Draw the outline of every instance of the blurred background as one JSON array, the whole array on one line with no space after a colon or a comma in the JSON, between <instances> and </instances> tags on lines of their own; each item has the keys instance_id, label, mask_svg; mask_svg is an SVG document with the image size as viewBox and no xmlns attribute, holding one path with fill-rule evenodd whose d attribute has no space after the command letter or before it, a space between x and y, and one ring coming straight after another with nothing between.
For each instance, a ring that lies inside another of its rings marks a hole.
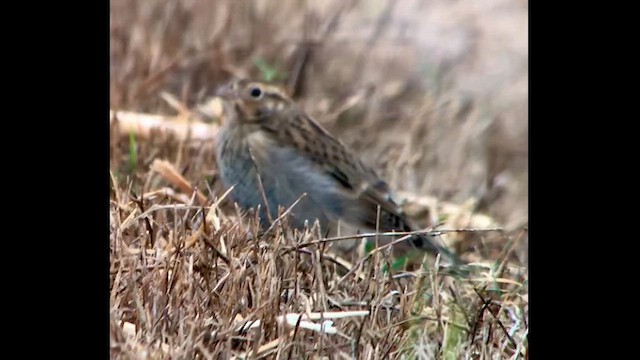
<instances>
[{"instance_id":1,"label":"blurred background","mask_svg":"<svg viewBox=\"0 0 640 360\"><path fill-rule=\"evenodd\" d=\"M358 153L401 193L436 197L440 200L460 204L471 204L472 211L489 215L509 231L517 231L528 223L528 2L520 0L370 0L364 1L236 0L110 0L110 101L111 109L171 115L176 112L159 94L170 93L189 109L207 102L217 87L235 75L281 84L320 123ZM209 153L196 164L183 164L184 173L194 181L202 181L196 177L216 174L214 159ZM136 161L144 162L163 154L170 158L172 149L150 151ZM521 241L517 257L526 263L526 241ZM112 155L112 170L117 171L120 163Z\"/></svg>"}]
</instances>

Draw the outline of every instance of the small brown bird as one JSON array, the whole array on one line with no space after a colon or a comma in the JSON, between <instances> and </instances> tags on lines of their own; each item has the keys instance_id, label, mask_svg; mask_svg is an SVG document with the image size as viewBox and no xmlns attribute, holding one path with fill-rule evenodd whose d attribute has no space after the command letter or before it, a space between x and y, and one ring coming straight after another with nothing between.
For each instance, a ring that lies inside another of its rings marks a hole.
<instances>
[{"instance_id":1,"label":"small brown bird","mask_svg":"<svg viewBox=\"0 0 640 360\"><path fill-rule=\"evenodd\" d=\"M270 215L274 220L278 215L278 206L289 207L304 194L308 194L292 209L293 224L301 228L307 219L311 224L317 219L324 232L336 220L341 220L363 231L375 231L380 206L379 227L380 231L410 231L415 230L392 197L390 187L343 144L331 135L275 86L242 79L234 81L220 89L217 94L224 99L225 122L218 135L217 148L217 159L223 184L227 186L235 185L231 196L241 207L250 208L261 204L264 211L264 203L257 175L259 174ZM434 253L440 252L454 262L460 261L445 248L438 245L430 235L414 235L408 241L412 246ZM268 225L267 215L263 211L261 218L264 225Z\"/></svg>"}]
</instances>

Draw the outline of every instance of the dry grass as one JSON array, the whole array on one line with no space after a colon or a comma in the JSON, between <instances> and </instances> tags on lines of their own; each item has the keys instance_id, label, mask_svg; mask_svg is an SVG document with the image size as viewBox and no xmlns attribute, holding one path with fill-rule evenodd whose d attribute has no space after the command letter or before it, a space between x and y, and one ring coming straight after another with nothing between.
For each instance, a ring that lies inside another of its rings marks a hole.
<instances>
[{"instance_id":1,"label":"dry grass","mask_svg":"<svg viewBox=\"0 0 640 360\"><path fill-rule=\"evenodd\" d=\"M406 208L420 221L427 217L444 219L448 228L493 227L497 221L506 231L452 234L445 239L466 259L480 264L474 273L464 277L447 275L448 270L430 261L413 271L397 270L383 251L339 261L327 241L301 248L298 244L323 239L316 229L293 230L285 218L267 234L261 233L254 218L222 199L212 142L153 132L142 139L112 125L111 146L112 197L111 202L111 358L337 358L381 359L386 358L517 358L526 353L528 325L527 244L527 98L526 2L487 0L482 5L468 1L299 1L167 0L137 1L111 0L111 109L167 115L177 112L159 95L165 90L191 110L208 99L215 87L234 74L279 81L326 127L355 149L410 201ZM303 319L286 326L280 316L368 310L368 315L352 314L332 321L337 334L324 334L304 326L322 323L322 319ZM188 183L178 187L157 165L156 159L166 159ZM258 320L260 324L250 329L246 323Z\"/></svg>"}]
</instances>

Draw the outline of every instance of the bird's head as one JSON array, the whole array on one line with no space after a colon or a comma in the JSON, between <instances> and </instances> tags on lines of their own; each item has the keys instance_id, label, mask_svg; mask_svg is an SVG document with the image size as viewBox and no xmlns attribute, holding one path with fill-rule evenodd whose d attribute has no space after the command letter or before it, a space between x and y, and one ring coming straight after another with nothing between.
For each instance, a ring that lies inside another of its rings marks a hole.
<instances>
[{"instance_id":1,"label":"bird's head","mask_svg":"<svg viewBox=\"0 0 640 360\"><path fill-rule=\"evenodd\" d=\"M272 120L274 114L285 111L293 104L292 100L281 90L275 86L243 79L239 79L231 82L218 89L217 95L224 100L225 121L235 121L239 124L256 124L267 121Z\"/></svg>"}]
</instances>

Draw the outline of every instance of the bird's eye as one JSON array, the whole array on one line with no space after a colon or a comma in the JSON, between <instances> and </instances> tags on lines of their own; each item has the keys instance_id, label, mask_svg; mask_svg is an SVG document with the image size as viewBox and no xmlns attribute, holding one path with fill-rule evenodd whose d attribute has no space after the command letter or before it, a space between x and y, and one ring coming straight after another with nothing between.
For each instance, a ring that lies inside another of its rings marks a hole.
<instances>
[{"instance_id":1,"label":"bird's eye","mask_svg":"<svg viewBox=\"0 0 640 360\"><path fill-rule=\"evenodd\" d=\"M259 98L262 94L262 93L261 89L257 87L253 87L250 91L250 93L251 97L255 98Z\"/></svg>"}]
</instances>

